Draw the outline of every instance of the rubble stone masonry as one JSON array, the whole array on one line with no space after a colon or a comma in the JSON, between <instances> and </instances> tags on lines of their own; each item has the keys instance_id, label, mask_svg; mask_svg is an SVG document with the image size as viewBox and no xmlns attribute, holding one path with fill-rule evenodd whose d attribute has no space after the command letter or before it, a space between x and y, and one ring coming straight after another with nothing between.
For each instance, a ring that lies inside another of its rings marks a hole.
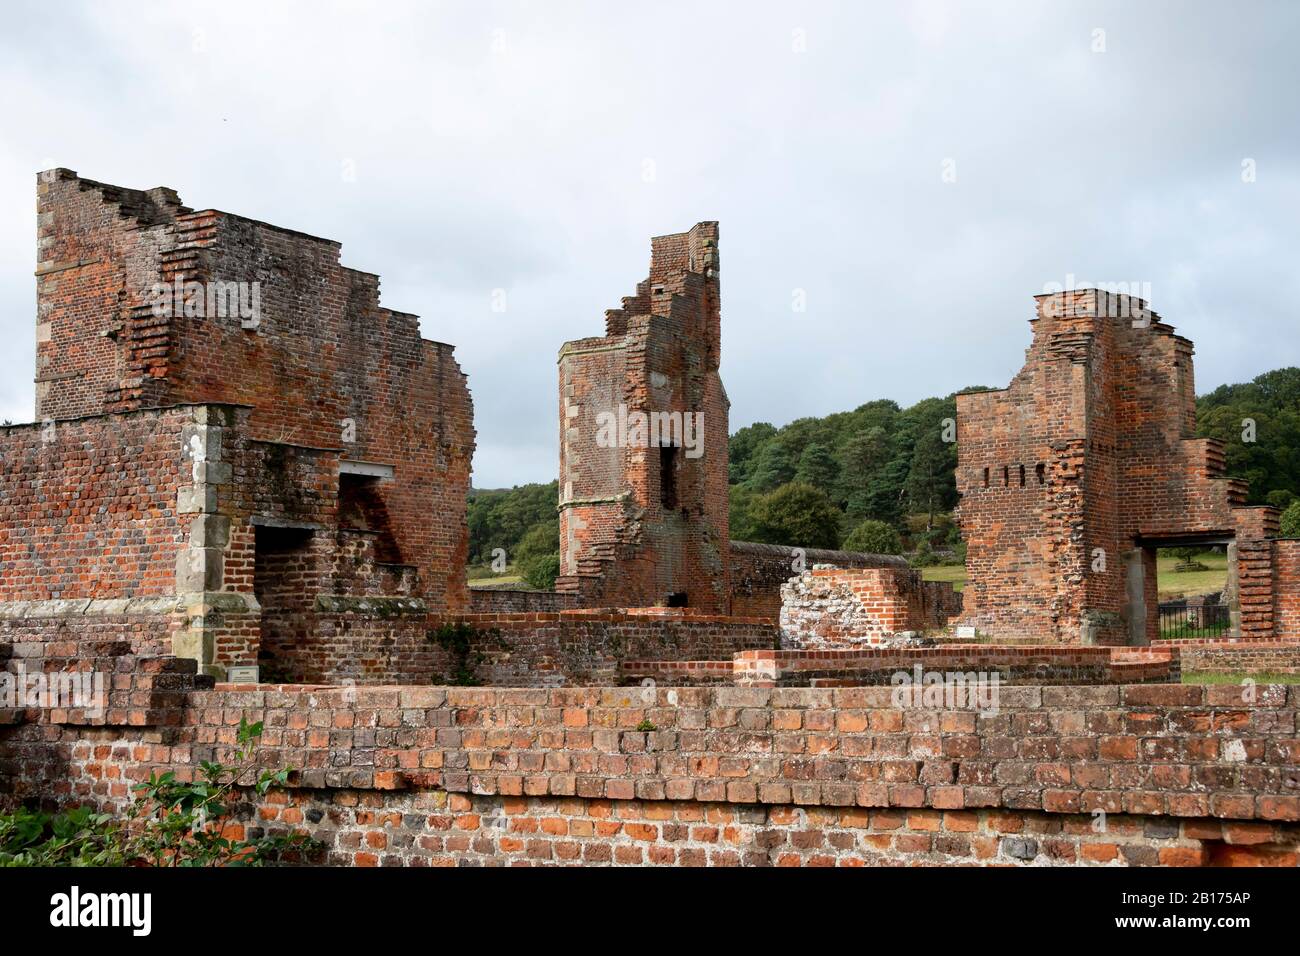
<instances>
[{"instance_id":1,"label":"rubble stone masonry","mask_svg":"<svg viewBox=\"0 0 1300 956\"><path fill-rule=\"evenodd\" d=\"M819 549L804 549L760 543L732 541L730 547L731 564L730 577L731 596L730 613L739 616L779 618L782 604L782 588L791 578L816 565L826 565L841 568L909 568L907 560L901 556Z\"/></svg>"},{"instance_id":2,"label":"rubble stone masonry","mask_svg":"<svg viewBox=\"0 0 1300 956\"><path fill-rule=\"evenodd\" d=\"M962 609L961 599L949 582L924 582L919 571L906 568L838 568L817 566L791 579L782 587L781 628L784 647L791 649L840 648L883 644L900 634L939 630Z\"/></svg>"}]
</instances>

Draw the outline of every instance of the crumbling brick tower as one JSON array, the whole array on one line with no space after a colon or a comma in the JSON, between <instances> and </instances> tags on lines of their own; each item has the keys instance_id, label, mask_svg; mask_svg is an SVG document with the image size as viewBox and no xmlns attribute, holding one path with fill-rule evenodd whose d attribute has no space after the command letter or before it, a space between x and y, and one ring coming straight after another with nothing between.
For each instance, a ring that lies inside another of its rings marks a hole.
<instances>
[{"instance_id":1,"label":"crumbling brick tower","mask_svg":"<svg viewBox=\"0 0 1300 956\"><path fill-rule=\"evenodd\" d=\"M317 597L355 594L415 597L431 610L466 609L466 501L474 439L470 391L449 345L420 339L418 317L379 306L379 277L340 265L340 244L223 212L185 208L172 189L132 190L83 179L57 168L38 176L36 423L1 435L0 453L12 477L0 483L0 565L16 569L3 577L0 600L168 598L182 618L174 646L202 663L255 663L260 640L306 641ZM214 603L230 608L240 603L260 618L244 627L242 644L215 624ZM149 476L139 461L141 421L151 423L159 471ZM89 460L92 479L70 477ZM20 573L28 556L43 573Z\"/></svg>"},{"instance_id":2,"label":"crumbling brick tower","mask_svg":"<svg viewBox=\"0 0 1300 956\"><path fill-rule=\"evenodd\" d=\"M1145 644L1157 637L1158 605L1155 558L1157 547L1216 542L1228 545L1230 575L1227 598L1233 609L1233 634L1266 638L1272 634L1271 549L1267 539L1278 532L1276 509L1245 507L1246 483L1225 476L1222 444L1195 436L1195 399L1191 341L1176 334L1138 298L1089 289L1039 296L1025 365L1006 390L960 394L957 399L959 520L968 547L963 622L996 637L1066 643Z\"/></svg>"},{"instance_id":3,"label":"crumbling brick tower","mask_svg":"<svg viewBox=\"0 0 1300 956\"><path fill-rule=\"evenodd\" d=\"M577 592L585 606L686 606L714 613L727 613L729 597L728 462L728 401L720 379L720 296L717 222L703 222L684 233L653 238L650 275L618 309L606 311L606 335L565 343L559 356L560 470L559 488L561 573L556 590ZM693 412L700 427L695 448L669 444L645 445L628 429L629 442L610 442L608 424L641 411L662 423L689 422Z\"/></svg>"}]
</instances>

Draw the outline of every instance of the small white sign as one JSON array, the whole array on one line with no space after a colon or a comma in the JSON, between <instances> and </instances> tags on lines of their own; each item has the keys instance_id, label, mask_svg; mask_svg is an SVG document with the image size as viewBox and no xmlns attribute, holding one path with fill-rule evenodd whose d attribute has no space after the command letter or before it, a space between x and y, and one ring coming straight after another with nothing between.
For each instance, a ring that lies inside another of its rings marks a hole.
<instances>
[{"instance_id":1,"label":"small white sign","mask_svg":"<svg viewBox=\"0 0 1300 956\"><path fill-rule=\"evenodd\" d=\"M231 683L243 683L256 684L260 682L259 677L259 671L260 669L258 665L241 665L228 667L227 681Z\"/></svg>"},{"instance_id":2,"label":"small white sign","mask_svg":"<svg viewBox=\"0 0 1300 956\"><path fill-rule=\"evenodd\" d=\"M976 627L967 625L968 626L958 626L956 630L956 637L963 639L975 639L977 636L977 632Z\"/></svg>"}]
</instances>

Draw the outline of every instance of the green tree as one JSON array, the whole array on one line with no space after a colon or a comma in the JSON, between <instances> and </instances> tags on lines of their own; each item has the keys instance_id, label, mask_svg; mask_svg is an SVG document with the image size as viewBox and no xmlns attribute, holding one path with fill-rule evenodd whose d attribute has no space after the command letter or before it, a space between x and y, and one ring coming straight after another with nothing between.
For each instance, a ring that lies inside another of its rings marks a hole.
<instances>
[{"instance_id":1,"label":"green tree","mask_svg":"<svg viewBox=\"0 0 1300 956\"><path fill-rule=\"evenodd\" d=\"M795 473L795 464L789 451L780 439L776 438L764 445L747 485L756 492L765 492L773 490L791 481Z\"/></svg>"},{"instance_id":2,"label":"green tree","mask_svg":"<svg viewBox=\"0 0 1300 956\"><path fill-rule=\"evenodd\" d=\"M539 522L555 519L558 490L557 481L546 484L527 484L508 489L474 489L470 492L467 510L467 521L469 528L469 563L474 564L489 564L496 548L504 549L513 561L519 541L525 533Z\"/></svg>"},{"instance_id":3,"label":"green tree","mask_svg":"<svg viewBox=\"0 0 1300 956\"><path fill-rule=\"evenodd\" d=\"M743 485L731 485L729 489L729 533L731 540L742 541L755 541L756 529L753 514L753 506L760 495Z\"/></svg>"},{"instance_id":4,"label":"green tree","mask_svg":"<svg viewBox=\"0 0 1300 956\"><path fill-rule=\"evenodd\" d=\"M525 580L531 588L539 590L554 590L556 580L560 570L560 557L558 552L536 555L521 563L520 568Z\"/></svg>"},{"instance_id":5,"label":"green tree","mask_svg":"<svg viewBox=\"0 0 1300 956\"><path fill-rule=\"evenodd\" d=\"M553 516L532 526L521 538L512 557L516 566L530 587L541 590L552 590L560 568L558 516Z\"/></svg>"},{"instance_id":6,"label":"green tree","mask_svg":"<svg viewBox=\"0 0 1300 956\"><path fill-rule=\"evenodd\" d=\"M546 519L535 524L521 537L512 554L507 555L518 567L541 554L559 554L559 522L557 514Z\"/></svg>"},{"instance_id":7,"label":"green tree","mask_svg":"<svg viewBox=\"0 0 1300 956\"><path fill-rule=\"evenodd\" d=\"M813 443L806 447L800 457L794 480L808 484L827 493L829 498L835 495L839 466L831 451L825 444Z\"/></svg>"},{"instance_id":8,"label":"green tree","mask_svg":"<svg viewBox=\"0 0 1300 956\"><path fill-rule=\"evenodd\" d=\"M1200 553L1202 549L1198 547L1175 547L1167 550L1178 560L1174 568L1174 572L1184 572L1200 570L1204 570L1204 566L1195 560Z\"/></svg>"},{"instance_id":9,"label":"green tree","mask_svg":"<svg viewBox=\"0 0 1300 956\"><path fill-rule=\"evenodd\" d=\"M933 528L935 511L944 505L951 489L955 492L955 444L944 441L939 427L922 432L916 441L906 482L906 491L914 509L923 510L927 515L927 531Z\"/></svg>"},{"instance_id":10,"label":"green tree","mask_svg":"<svg viewBox=\"0 0 1300 956\"><path fill-rule=\"evenodd\" d=\"M844 550L877 554L899 555L903 551L898 531L884 522L872 519L868 519L857 525L844 541L842 546Z\"/></svg>"},{"instance_id":11,"label":"green tree","mask_svg":"<svg viewBox=\"0 0 1300 956\"><path fill-rule=\"evenodd\" d=\"M1268 493L1266 497L1267 504L1277 508L1281 511L1285 511L1290 506L1293 501L1300 499L1295 493L1287 489L1277 489Z\"/></svg>"},{"instance_id":12,"label":"green tree","mask_svg":"<svg viewBox=\"0 0 1300 956\"><path fill-rule=\"evenodd\" d=\"M1291 504L1282 514L1280 520L1280 534L1284 537L1300 537L1300 498Z\"/></svg>"},{"instance_id":13,"label":"green tree","mask_svg":"<svg viewBox=\"0 0 1300 956\"><path fill-rule=\"evenodd\" d=\"M777 429L769 423L760 422L742 428L730 437L728 446L729 480L732 485L743 483L749 480L762 448L777 434Z\"/></svg>"},{"instance_id":14,"label":"green tree","mask_svg":"<svg viewBox=\"0 0 1300 956\"><path fill-rule=\"evenodd\" d=\"M1250 382L1222 386L1197 400L1198 436L1217 438L1224 446L1228 474L1250 481L1250 503L1259 504L1275 500L1275 492L1300 493L1300 368L1290 367L1263 373Z\"/></svg>"},{"instance_id":15,"label":"green tree","mask_svg":"<svg viewBox=\"0 0 1300 956\"><path fill-rule=\"evenodd\" d=\"M753 507L755 530L754 540L765 543L814 548L837 548L841 513L823 491L806 484L792 482L759 497Z\"/></svg>"}]
</instances>

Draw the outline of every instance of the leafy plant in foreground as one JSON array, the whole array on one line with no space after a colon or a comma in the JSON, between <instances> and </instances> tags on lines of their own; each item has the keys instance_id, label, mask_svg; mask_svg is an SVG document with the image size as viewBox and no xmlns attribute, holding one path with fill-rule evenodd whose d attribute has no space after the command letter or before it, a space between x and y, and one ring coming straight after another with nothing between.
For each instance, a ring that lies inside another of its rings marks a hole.
<instances>
[{"instance_id":1,"label":"leafy plant in foreground","mask_svg":"<svg viewBox=\"0 0 1300 956\"><path fill-rule=\"evenodd\" d=\"M135 799L124 819L80 807L54 814L23 809L0 815L0 866L104 866L127 865L198 867L205 866L252 866L274 861L287 851L308 849L312 842L303 834L266 834L247 840L231 818L242 786L250 787L259 797L286 783L290 770L263 770L254 777L252 764L263 729L261 722L251 724L240 719L233 764L202 761L195 781L179 781L173 771L153 775L134 787Z\"/></svg>"}]
</instances>

